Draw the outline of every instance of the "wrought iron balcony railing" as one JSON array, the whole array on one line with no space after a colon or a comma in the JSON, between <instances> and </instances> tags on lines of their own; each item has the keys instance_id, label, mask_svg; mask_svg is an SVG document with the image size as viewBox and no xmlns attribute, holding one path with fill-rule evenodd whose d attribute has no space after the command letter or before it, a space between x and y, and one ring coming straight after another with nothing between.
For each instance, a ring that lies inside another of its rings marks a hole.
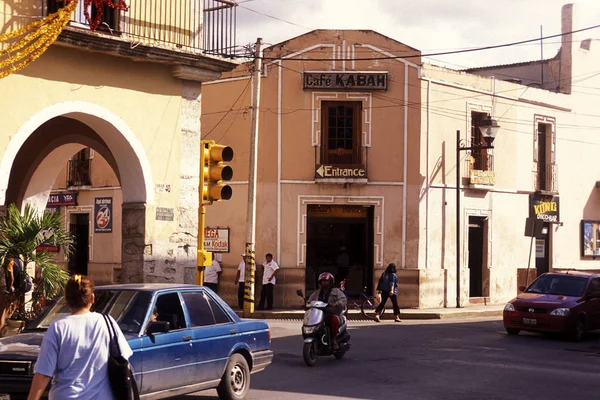
<instances>
[{"instance_id":1,"label":"wrought iron balcony railing","mask_svg":"<svg viewBox=\"0 0 600 400\"><path fill-rule=\"evenodd\" d=\"M536 192L558 193L558 181L557 177L558 167L556 164L542 164L538 163L536 168L533 172L534 187Z\"/></svg>"},{"instance_id":2,"label":"wrought iron balcony railing","mask_svg":"<svg viewBox=\"0 0 600 400\"><path fill-rule=\"evenodd\" d=\"M105 5L101 22L97 30L107 35L118 36L131 42L132 46L140 44L170 48L225 57L234 56L236 33L236 2L229 0L197 0L179 1L157 0L127 0L126 4L130 7L127 11L119 11ZM84 1L80 0L69 26L88 30L90 26L84 14ZM65 0L44 0L47 2L46 13L51 13L65 6ZM93 5L88 11L92 21L98 13Z\"/></svg>"},{"instance_id":3,"label":"wrought iron balcony railing","mask_svg":"<svg viewBox=\"0 0 600 400\"><path fill-rule=\"evenodd\" d=\"M90 166L91 162L89 159L83 160L76 159L68 160L67 177L67 187L78 186L91 186L90 171Z\"/></svg>"}]
</instances>

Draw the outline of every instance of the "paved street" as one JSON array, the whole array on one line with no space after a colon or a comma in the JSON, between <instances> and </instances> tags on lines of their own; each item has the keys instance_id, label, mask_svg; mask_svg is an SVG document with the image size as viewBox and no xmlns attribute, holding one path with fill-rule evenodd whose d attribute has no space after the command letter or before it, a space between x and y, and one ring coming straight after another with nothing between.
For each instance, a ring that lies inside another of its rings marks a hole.
<instances>
[{"instance_id":1,"label":"paved street","mask_svg":"<svg viewBox=\"0 0 600 400\"><path fill-rule=\"evenodd\" d=\"M351 329L353 347L343 360L337 361L332 357L319 359L318 365L311 369L302 362L301 352L300 321L272 321L274 363L264 372L253 376L250 399L382 399L386 398L463 400L566 399L593 399L598 397L598 380L600 361L600 344L594 336L582 343L574 343L532 334L522 334L517 337L507 337L499 320L481 319L465 321L409 321L398 324L387 322L380 323L354 322ZM215 390L196 395L181 397L180 400L198 400L217 399Z\"/></svg>"}]
</instances>

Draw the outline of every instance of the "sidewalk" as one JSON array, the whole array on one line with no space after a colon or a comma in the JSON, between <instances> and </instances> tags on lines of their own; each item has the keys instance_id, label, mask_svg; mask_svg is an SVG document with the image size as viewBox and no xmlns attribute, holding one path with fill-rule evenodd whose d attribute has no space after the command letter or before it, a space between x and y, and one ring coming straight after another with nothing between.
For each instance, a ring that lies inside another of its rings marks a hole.
<instances>
[{"instance_id":1,"label":"sidewalk","mask_svg":"<svg viewBox=\"0 0 600 400\"><path fill-rule=\"evenodd\" d=\"M451 319L488 317L501 317L504 306L503 303L498 305L471 305L460 308L413 309L401 309L400 318L407 320L428 320ZM275 309L277 310L259 311L254 312L251 318L260 319L284 319L301 320L304 315L304 311L299 309ZM348 319L353 320L366 320L359 310L350 310L348 313ZM392 309L387 307L382 319L393 319ZM242 311L236 310L237 315L242 317Z\"/></svg>"}]
</instances>

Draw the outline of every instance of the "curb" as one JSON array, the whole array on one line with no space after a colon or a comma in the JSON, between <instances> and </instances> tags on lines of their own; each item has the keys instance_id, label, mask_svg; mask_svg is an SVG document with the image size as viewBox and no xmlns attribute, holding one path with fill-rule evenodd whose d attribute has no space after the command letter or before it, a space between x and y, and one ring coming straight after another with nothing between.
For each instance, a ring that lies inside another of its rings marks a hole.
<instances>
[{"instance_id":1,"label":"curb","mask_svg":"<svg viewBox=\"0 0 600 400\"><path fill-rule=\"evenodd\" d=\"M503 311L501 308L496 310L474 310L460 311L428 312L424 311L406 312L401 311L400 318L406 320L439 320L452 319L471 318L502 317ZM252 313L251 319L278 320L302 320L305 312L297 311L264 312L260 311ZM347 317L350 320L369 320L360 313L349 313ZM385 320L393 320L393 314L386 312L381 318ZM242 319L242 311L236 311L237 315Z\"/></svg>"}]
</instances>

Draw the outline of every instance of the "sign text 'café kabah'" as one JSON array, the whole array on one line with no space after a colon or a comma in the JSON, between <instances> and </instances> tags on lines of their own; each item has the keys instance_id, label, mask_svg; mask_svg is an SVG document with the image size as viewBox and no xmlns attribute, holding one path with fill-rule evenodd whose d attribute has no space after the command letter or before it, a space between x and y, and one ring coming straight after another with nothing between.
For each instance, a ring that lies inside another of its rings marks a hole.
<instances>
[{"instance_id":1,"label":"sign text 'caf\u00e9 kabah'","mask_svg":"<svg viewBox=\"0 0 600 400\"><path fill-rule=\"evenodd\" d=\"M383 72L304 72L304 89L358 90L387 90L388 78L388 72Z\"/></svg>"}]
</instances>

